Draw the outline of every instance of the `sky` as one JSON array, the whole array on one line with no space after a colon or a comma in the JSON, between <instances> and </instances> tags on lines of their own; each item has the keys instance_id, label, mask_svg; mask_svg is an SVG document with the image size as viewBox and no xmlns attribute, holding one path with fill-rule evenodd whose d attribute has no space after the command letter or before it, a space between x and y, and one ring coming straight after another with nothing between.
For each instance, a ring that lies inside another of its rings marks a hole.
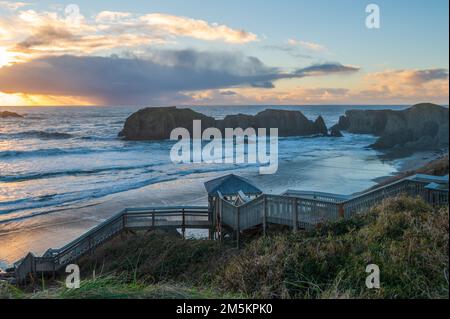
<instances>
[{"instance_id":1,"label":"sky","mask_svg":"<svg viewBox=\"0 0 450 319\"><path fill-rule=\"evenodd\" d=\"M379 0L375 1L353 0L277 0L209 0L95 1L0 1L0 105L134 105L157 106L169 105L322 104L398 104L407 105L423 102L431 102L448 105L449 97L449 15L449 0ZM368 28L366 7L373 2L379 7L380 28Z\"/></svg>"}]
</instances>

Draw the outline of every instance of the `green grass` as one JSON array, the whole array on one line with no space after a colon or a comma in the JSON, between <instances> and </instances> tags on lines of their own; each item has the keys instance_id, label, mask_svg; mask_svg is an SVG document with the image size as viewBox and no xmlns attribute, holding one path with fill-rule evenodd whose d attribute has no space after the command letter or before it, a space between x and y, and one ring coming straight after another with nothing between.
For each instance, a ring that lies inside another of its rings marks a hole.
<instances>
[{"instance_id":1,"label":"green grass","mask_svg":"<svg viewBox=\"0 0 450 319\"><path fill-rule=\"evenodd\" d=\"M237 256L228 263L224 272L225 289L241 292L256 298L278 297L283 298L448 298L448 248L448 208L435 211L420 199L404 198L386 201L367 214L350 220L327 225L321 229L309 233L289 234L281 234L253 241ZM365 269L368 264L377 264L381 270L381 290L368 290L365 286Z\"/></svg>"},{"instance_id":2,"label":"green grass","mask_svg":"<svg viewBox=\"0 0 450 319\"><path fill-rule=\"evenodd\" d=\"M83 280L79 289L73 289L59 288L51 290L47 290L34 294L33 298L79 299L203 299L220 298L224 296L211 290L188 287L182 285L160 284L145 284L141 282L130 282L122 278L115 276L106 276L92 280L94 279Z\"/></svg>"},{"instance_id":3,"label":"green grass","mask_svg":"<svg viewBox=\"0 0 450 319\"><path fill-rule=\"evenodd\" d=\"M449 248L449 217L448 208L434 209L419 199L403 197L388 200L365 214L352 219L324 225L312 231L295 233L272 230L267 237L246 238L242 249L236 250L233 242L222 244L210 241L187 240L161 233L136 234L116 239L96 251L94 255L85 257L79 262L84 278L80 289L68 290L60 283L47 283L26 292L10 286L0 286L0 298L209 298L448 298ZM377 264L381 271L381 290L368 290L365 285L366 274L365 269L368 264ZM97 279L91 279L94 271Z\"/></svg>"},{"instance_id":4,"label":"green grass","mask_svg":"<svg viewBox=\"0 0 450 319\"><path fill-rule=\"evenodd\" d=\"M108 276L93 280L91 279L83 280L79 289L68 290L62 283L52 288L25 293L12 286L0 286L0 299L202 299L243 298L244 296L236 294L226 294L217 292L210 289L200 289L193 287L186 287L182 285L159 284L151 285L140 283L130 283L114 276Z\"/></svg>"}]
</instances>

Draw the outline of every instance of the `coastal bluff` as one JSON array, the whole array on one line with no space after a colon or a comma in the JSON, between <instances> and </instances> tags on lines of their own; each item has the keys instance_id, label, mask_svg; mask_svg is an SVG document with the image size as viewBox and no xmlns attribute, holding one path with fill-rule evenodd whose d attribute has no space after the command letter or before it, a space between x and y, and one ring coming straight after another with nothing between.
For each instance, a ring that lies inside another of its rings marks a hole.
<instances>
[{"instance_id":1,"label":"coastal bluff","mask_svg":"<svg viewBox=\"0 0 450 319\"><path fill-rule=\"evenodd\" d=\"M332 128L357 134L370 134L380 137L371 147L378 150L401 151L409 151L436 150L448 147L449 141L449 109L445 107L429 103L421 103L402 111L384 110L348 110L345 115L341 117L338 124Z\"/></svg>"},{"instance_id":2,"label":"coastal bluff","mask_svg":"<svg viewBox=\"0 0 450 319\"><path fill-rule=\"evenodd\" d=\"M203 129L210 127L214 127L224 132L225 128L239 128L246 129L251 127L256 129L265 127L268 131L272 128L279 128L279 137L320 135L324 136L328 135L328 130L322 117L319 116L315 121L311 121L298 111L275 110L269 109L261 112L254 116L242 114L230 115L221 120L217 120L213 118L186 108L168 107L143 108L131 115L126 121L123 129L118 135L127 140L160 140L169 139L173 129L180 127L185 128L192 134L194 120L201 120Z\"/></svg>"}]
</instances>

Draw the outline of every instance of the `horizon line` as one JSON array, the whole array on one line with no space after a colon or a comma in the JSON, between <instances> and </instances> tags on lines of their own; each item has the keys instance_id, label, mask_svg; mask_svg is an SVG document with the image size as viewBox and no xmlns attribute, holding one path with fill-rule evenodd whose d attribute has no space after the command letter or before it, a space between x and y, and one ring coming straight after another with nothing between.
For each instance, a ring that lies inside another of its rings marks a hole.
<instances>
[{"instance_id":1,"label":"horizon line","mask_svg":"<svg viewBox=\"0 0 450 319\"><path fill-rule=\"evenodd\" d=\"M150 106L142 105L0 105L0 109L7 108L27 108L52 107L56 108L63 107L76 107L80 108L97 107L107 108L108 107L141 107L146 108L169 107L246 107L269 106L274 106L272 107L283 106L299 107L310 106L312 107L317 106L328 106L332 107L347 106L412 106L420 104L433 104L440 105L445 107L449 107L449 104L438 103L430 102L420 102L412 104L396 104L392 103L380 104L373 103L361 104L346 104L348 103L340 104L269 104L216 104L191 104L169 105L154 105Z\"/></svg>"}]
</instances>

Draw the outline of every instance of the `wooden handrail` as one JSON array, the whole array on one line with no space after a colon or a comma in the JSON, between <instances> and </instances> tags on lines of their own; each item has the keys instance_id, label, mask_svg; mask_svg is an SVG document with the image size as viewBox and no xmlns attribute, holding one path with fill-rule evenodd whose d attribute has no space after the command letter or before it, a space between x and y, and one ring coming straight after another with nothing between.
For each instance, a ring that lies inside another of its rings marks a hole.
<instances>
[{"instance_id":1,"label":"wooden handrail","mask_svg":"<svg viewBox=\"0 0 450 319\"><path fill-rule=\"evenodd\" d=\"M150 220L150 227L154 227L158 217L182 217L184 222L179 226L189 227L190 221L186 222L186 218L193 217L199 217L208 218L209 214L209 207L201 206L174 206L172 207L154 207L128 208L106 220L77 238L66 245L59 249L50 249L41 257L36 257L31 254L15 263L14 264L16 271L16 277L19 281L25 279L27 274L36 270L36 266L41 264L48 263L53 264L49 268L53 271L58 269L74 259L72 258L78 258L88 251L93 249L110 238L115 234L127 228L126 220L138 217ZM80 249L83 245L87 245L86 249ZM96 237L101 235L101 239Z\"/></svg>"}]
</instances>

